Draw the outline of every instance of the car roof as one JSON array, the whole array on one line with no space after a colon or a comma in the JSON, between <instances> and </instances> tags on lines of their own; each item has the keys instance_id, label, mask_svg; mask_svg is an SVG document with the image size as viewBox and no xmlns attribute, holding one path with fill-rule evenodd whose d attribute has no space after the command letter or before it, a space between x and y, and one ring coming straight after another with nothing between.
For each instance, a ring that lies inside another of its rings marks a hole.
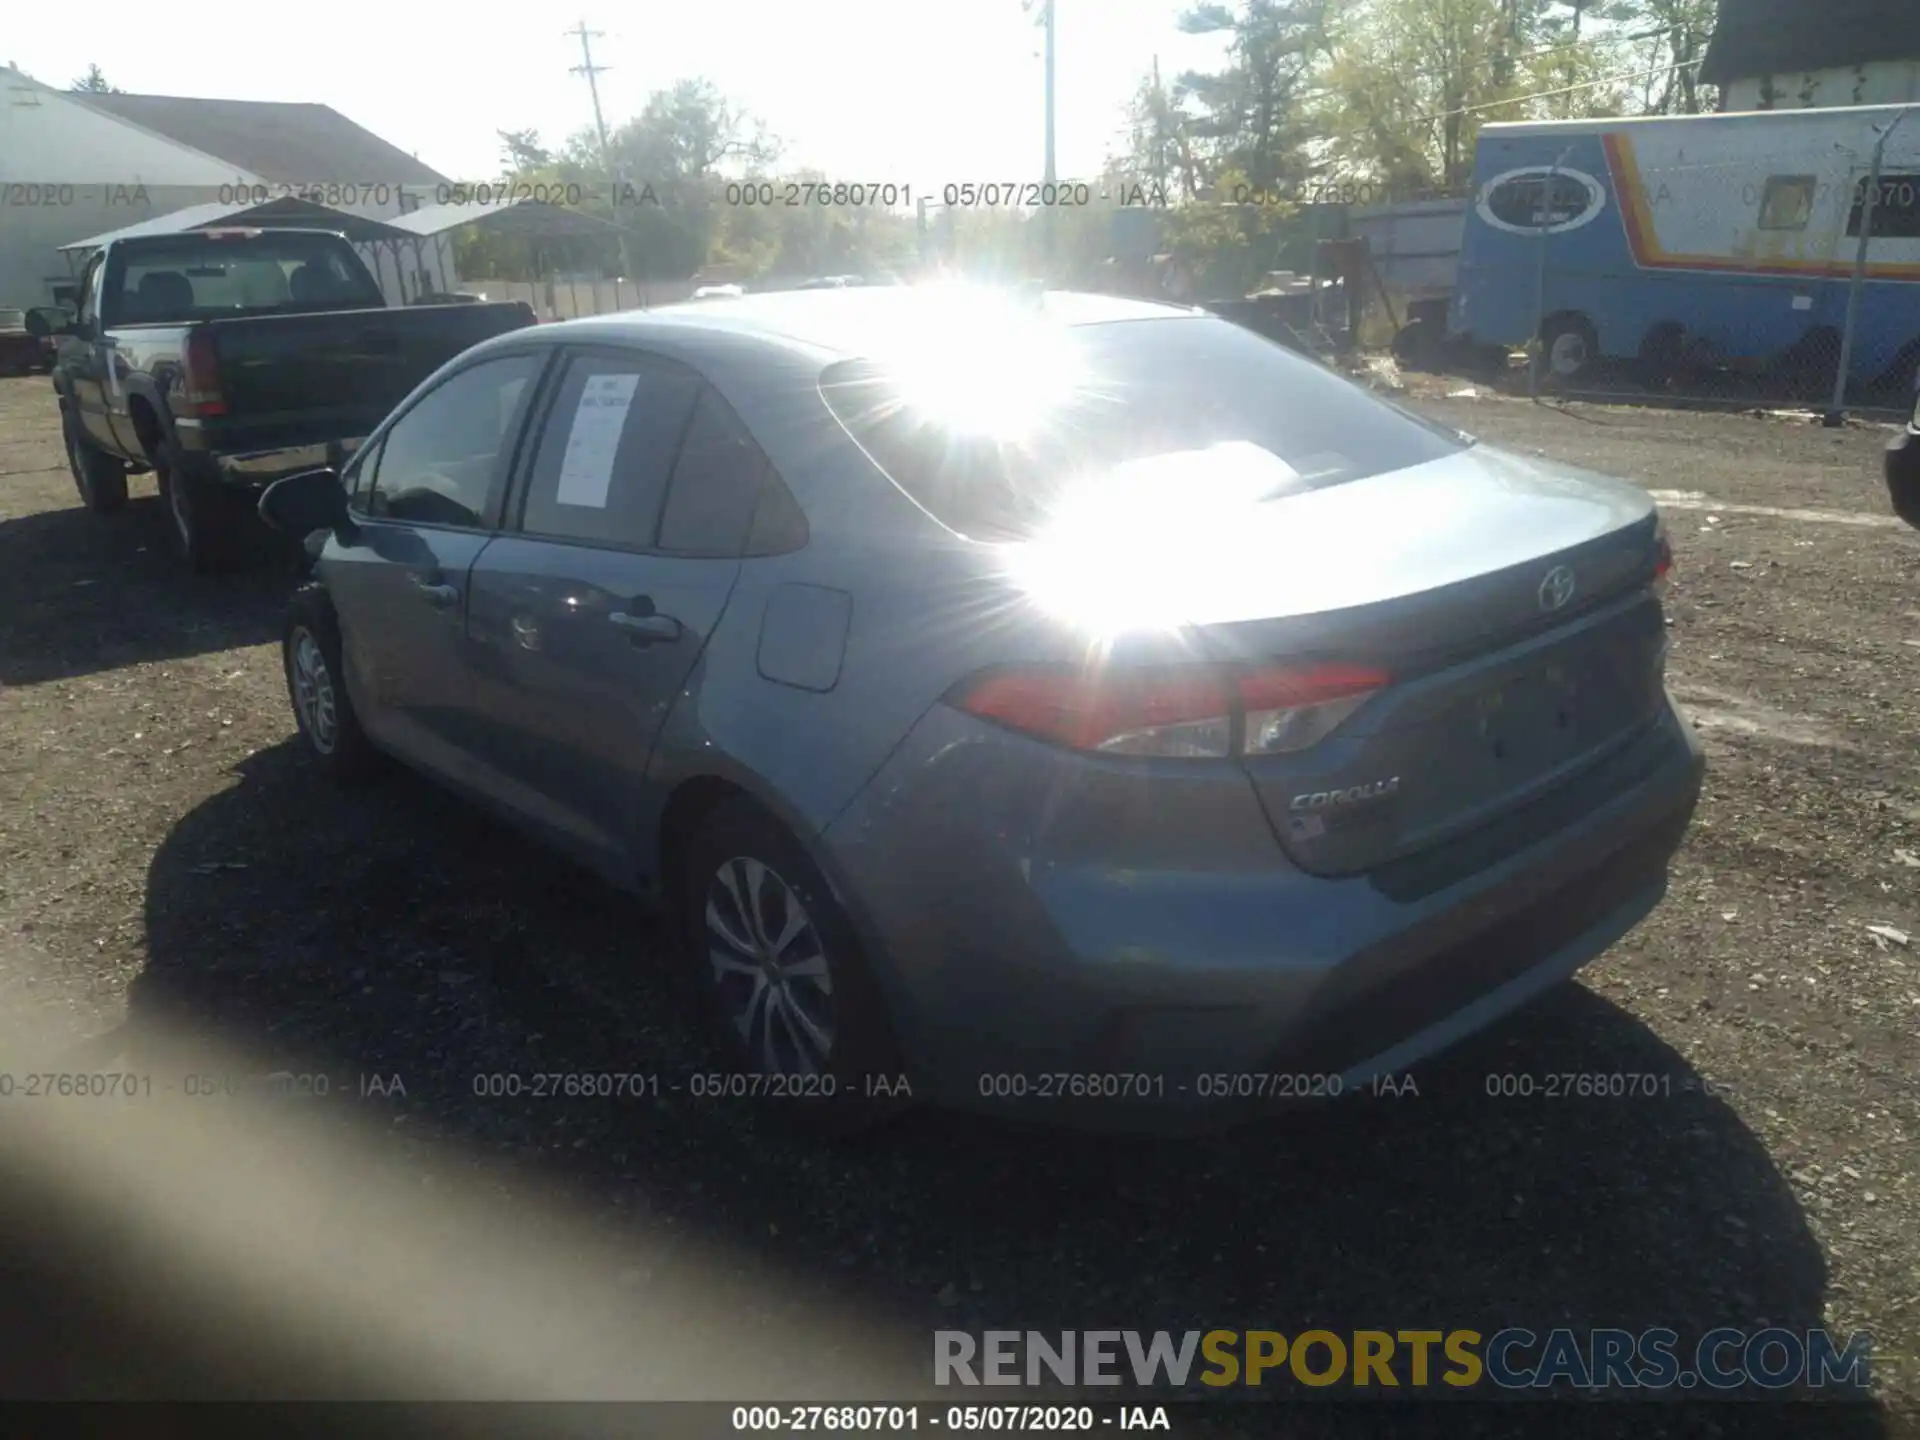
<instances>
[{"instance_id":1,"label":"car roof","mask_svg":"<svg viewBox=\"0 0 1920 1440\"><path fill-rule=\"evenodd\" d=\"M761 293L565 322L541 328L547 338L637 341L669 331L683 341L702 331L718 336L759 339L774 347L813 352L817 356L854 359L872 354L904 327L924 325L933 330L981 314L979 303L954 303L977 294L984 300L994 295L1023 312L1069 327L1128 321L1190 317L1204 312L1191 308L1072 291L1018 292L1014 290L942 285L902 286L829 287Z\"/></svg>"}]
</instances>

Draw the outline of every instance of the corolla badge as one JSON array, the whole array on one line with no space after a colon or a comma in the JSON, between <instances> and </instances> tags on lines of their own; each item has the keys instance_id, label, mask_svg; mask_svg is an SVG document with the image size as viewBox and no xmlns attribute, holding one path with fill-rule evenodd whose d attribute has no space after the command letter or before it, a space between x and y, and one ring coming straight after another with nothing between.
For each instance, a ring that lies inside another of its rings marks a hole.
<instances>
[{"instance_id":1,"label":"corolla badge","mask_svg":"<svg viewBox=\"0 0 1920 1440\"><path fill-rule=\"evenodd\" d=\"M1554 612L1568 604L1575 594L1576 582L1574 573L1569 566L1557 565L1548 571L1541 581L1538 590L1539 608L1544 612Z\"/></svg>"},{"instance_id":2,"label":"corolla badge","mask_svg":"<svg viewBox=\"0 0 1920 1440\"><path fill-rule=\"evenodd\" d=\"M1308 812L1354 805L1387 798L1398 794L1402 777L1395 776L1341 789L1298 794L1291 798L1289 810L1295 812Z\"/></svg>"},{"instance_id":3,"label":"corolla badge","mask_svg":"<svg viewBox=\"0 0 1920 1440\"><path fill-rule=\"evenodd\" d=\"M1597 217L1606 206L1607 192L1603 184L1586 172L1553 166L1532 166L1510 170L1494 177L1480 188L1474 205L1479 216L1487 225L1514 234L1558 233L1584 226Z\"/></svg>"}]
</instances>

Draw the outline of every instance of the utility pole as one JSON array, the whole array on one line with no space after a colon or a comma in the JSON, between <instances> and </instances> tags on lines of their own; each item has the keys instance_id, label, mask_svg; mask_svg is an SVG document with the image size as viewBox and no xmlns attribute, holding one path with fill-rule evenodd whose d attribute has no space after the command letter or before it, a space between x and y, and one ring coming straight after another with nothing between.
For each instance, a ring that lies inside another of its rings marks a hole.
<instances>
[{"instance_id":1,"label":"utility pole","mask_svg":"<svg viewBox=\"0 0 1920 1440\"><path fill-rule=\"evenodd\" d=\"M1830 405L1822 418L1825 428L1840 428L1845 422L1845 399L1861 294L1865 284L1876 203L1879 197L1886 147L1894 132L1912 112L1909 108L1894 116L1879 133L1871 155L1869 174L1862 192L1858 242L1850 286L1837 370Z\"/></svg>"},{"instance_id":2,"label":"utility pole","mask_svg":"<svg viewBox=\"0 0 1920 1440\"><path fill-rule=\"evenodd\" d=\"M1056 68L1056 0L1044 0L1045 48L1045 138L1044 181L1047 186L1053 186L1057 181L1055 134L1056 128L1055 80Z\"/></svg>"},{"instance_id":3,"label":"utility pole","mask_svg":"<svg viewBox=\"0 0 1920 1440\"><path fill-rule=\"evenodd\" d=\"M1057 180L1055 133L1056 102L1055 98L1056 26L1056 0L1023 0L1024 7L1030 14L1037 4L1040 9L1039 23L1044 31L1044 183L1049 194L1042 199L1049 199ZM1055 243L1054 205L1043 203L1041 220L1048 259L1053 259Z\"/></svg>"},{"instance_id":4,"label":"utility pole","mask_svg":"<svg viewBox=\"0 0 1920 1440\"><path fill-rule=\"evenodd\" d=\"M619 217L619 177L615 174L608 135L597 90L597 75L609 67L596 66L591 55L591 39L602 38L602 32L589 31L583 18L572 31L565 32L579 39L583 57L583 64L572 68L570 73L584 75L588 82L602 162L609 186L610 213L616 227L624 278L633 278L633 269L625 228Z\"/></svg>"}]
</instances>

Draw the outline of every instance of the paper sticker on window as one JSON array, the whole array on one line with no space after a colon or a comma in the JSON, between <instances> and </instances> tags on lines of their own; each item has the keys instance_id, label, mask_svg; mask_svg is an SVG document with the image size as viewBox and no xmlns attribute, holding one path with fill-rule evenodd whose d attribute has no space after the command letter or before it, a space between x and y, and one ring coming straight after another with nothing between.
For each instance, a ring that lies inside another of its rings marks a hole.
<instances>
[{"instance_id":1,"label":"paper sticker on window","mask_svg":"<svg viewBox=\"0 0 1920 1440\"><path fill-rule=\"evenodd\" d=\"M559 477L556 498L559 504L604 509L622 434L639 378L636 374L591 376L586 382L572 421Z\"/></svg>"}]
</instances>

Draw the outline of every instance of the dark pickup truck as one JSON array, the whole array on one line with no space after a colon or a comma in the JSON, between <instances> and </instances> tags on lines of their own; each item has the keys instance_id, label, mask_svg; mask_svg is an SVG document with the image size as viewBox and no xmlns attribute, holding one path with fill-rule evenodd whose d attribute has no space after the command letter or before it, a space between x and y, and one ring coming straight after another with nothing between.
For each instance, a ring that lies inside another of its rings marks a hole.
<instances>
[{"instance_id":1,"label":"dark pickup truck","mask_svg":"<svg viewBox=\"0 0 1920 1440\"><path fill-rule=\"evenodd\" d=\"M533 311L522 303L420 305L388 308L377 283L343 235L315 229L212 229L111 240L88 259L75 308L36 311L34 328L58 335L54 372L69 462L84 505L103 514L125 506L128 473L155 471L175 550L197 572L230 569L243 558L250 517L265 486L284 475L342 461L397 403L444 362L482 339L534 323Z\"/></svg>"}]
</instances>

